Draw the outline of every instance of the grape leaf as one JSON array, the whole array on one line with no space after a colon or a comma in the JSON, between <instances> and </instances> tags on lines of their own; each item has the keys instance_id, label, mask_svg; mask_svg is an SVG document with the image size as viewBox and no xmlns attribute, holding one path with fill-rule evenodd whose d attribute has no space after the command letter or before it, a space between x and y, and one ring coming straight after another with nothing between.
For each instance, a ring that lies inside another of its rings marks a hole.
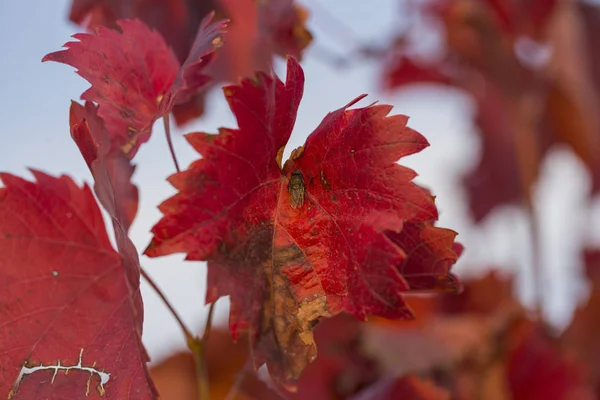
<instances>
[{"instance_id":1,"label":"grape leaf","mask_svg":"<svg viewBox=\"0 0 600 400\"><path fill-rule=\"evenodd\" d=\"M387 232L388 237L396 244L405 251L406 255L403 261L398 267L403 277L407 282L411 291L428 290L434 289L454 293L461 291L462 287L455 276L448 272L463 252L463 246L453 241L458 234L452 230L435 227L431 221L424 222L420 221L406 221L400 232Z\"/></svg>"},{"instance_id":2,"label":"grape leaf","mask_svg":"<svg viewBox=\"0 0 600 400\"><path fill-rule=\"evenodd\" d=\"M153 399L157 396L146 366L148 357L141 343L143 309L139 287L139 266L136 253L115 252L110 244L100 211L89 187L80 188L68 177L55 178L33 170L36 182L30 182L8 174L0 175L5 186L0 189L0 288L0 366L0 394L16 399L49 398L85 399L90 398L125 399Z\"/></svg>"},{"instance_id":3,"label":"grape leaf","mask_svg":"<svg viewBox=\"0 0 600 400\"><path fill-rule=\"evenodd\" d=\"M70 112L71 135L78 146L95 180L94 190L104 208L122 224L123 230L127 232L137 212L138 204L138 188L129 181L135 169L130 163L125 153L118 147L111 143L109 134L104 127L103 121L97 114L98 107L87 101L84 106L72 101Z\"/></svg>"},{"instance_id":4,"label":"grape leaf","mask_svg":"<svg viewBox=\"0 0 600 400\"><path fill-rule=\"evenodd\" d=\"M231 301L230 331L235 339L248 330L253 342L256 366L266 362L272 376L281 383L292 386L302 370L317 355L311 328L320 318L346 311L360 318L376 315L392 318L413 318L401 295L410 288L400 269L407 253L387 236L388 231L399 232L406 220L430 222L438 218L431 194L412 183L415 172L397 164L399 158L419 151L429 144L420 134L406 126L408 118L402 115L388 116L391 106L375 105L349 110L362 96L340 109L328 114L302 147L294 151L282 168L282 154L292 130L303 91L304 74L296 59L289 57L286 83L260 72L255 80L244 79L239 86L226 86L223 91L239 124L239 129L220 128L219 134L191 133L186 136L188 142L203 156L186 170L169 177L169 181L179 192L158 207L165 216L152 228L153 238L144 254L153 257L179 252L187 253L187 260L208 260L207 303L229 294ZM446 258L457 257L439 249L442 261L434 271L437 278L449 273ZM420 262L410 263L410 275L418 276ZM422 272L431 277L432 266L423 263ZM452 246L453 240L442 234L445 245ZM419 246L424 239L417 235L414 245ZM432 245L432 237L425 237L426 246Z\"/></svg>"},{"instance_id":5,"label":"grape leaf","mask_svg":"<svg viewBox=\"0 0 600 400\"><path fill-rule=\"evenodd\" d=\"M191 44L201 21L211 10L215 10L218 16L230 19L232 23L228 30L227 40L214 63L205 72L216 81L237 82L240 77L250 76L257 70L270 71L274 54L283 56L290 54L298 58L313 38L305 26L307 12L292 0L273 0L267 1L245 0L213 0L188 2L180 0L154 0L150 1L114 0L73 0L70 12L70 19L76 23L93 27L100 25L115 28L117 19L138 18L152 28L160 32L181 62L188 58ZM204 96L200 94L176 106L173 111L177 123L182 124L201 115L204 108Z\"/></svg>"},{"instance_id":6,"label":"grape leaf","mask_svg":"<svg viewBox=\"0 0 600 400\"><path fill-rule=\"evenodd\" d=\"M149 139L153 123L159 118L170 112L176 103L186 101L210 80L202 71L212 59L215 49L221 45L226 21L220 21L210 24L211 13L202 22L188 57L181 66L175 56L159 33L152 30L139 20L123 20L118 22L122 31L112 30L101 26L96 28L94 33L81 33L73 36L78 42L69 42L64 45L65 49L46 55L42 60L61 62L77 68L78 74L91 83L91 87L81 95L82 99L96 102L99 106L98 114L104 121L107 130L130 159L135 155L140 145Z\"/></svg>"}]
</instances>

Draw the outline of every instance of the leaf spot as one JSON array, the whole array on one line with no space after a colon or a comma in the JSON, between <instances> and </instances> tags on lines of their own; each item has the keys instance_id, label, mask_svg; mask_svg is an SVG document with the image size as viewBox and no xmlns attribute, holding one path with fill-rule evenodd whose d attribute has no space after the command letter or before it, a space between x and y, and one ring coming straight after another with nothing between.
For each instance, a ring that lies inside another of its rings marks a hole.
<instances>
[{"instance_id":1,"label":"leaf spot","mask_svg":"<svg viewBox=\"0 0 600 400\"><path fill-rule=\"evenodd\" d=\"M78 364L71 366L62 366L59 359L55 365L44 366L41 362L39 366L28 367L26 361L12 387L8 395L9 400L16 395L23 379L26 375L30 375L38 371L42 371L46 370L53 371L52 378L49 384L53 384L59 370L65 371L65 375L68 375L68 372L72 370L77 370L90 373L86 386L86 398L89 394L91 380L94 375L97 375L100 380L97 389L100 396L105 395L105 389L104 387L110 379L110 373L96 369L94 363L92 367L83 366L83 362L82 358L84 349L82 348L79 353Z\"/></svg>"}]
</instances>

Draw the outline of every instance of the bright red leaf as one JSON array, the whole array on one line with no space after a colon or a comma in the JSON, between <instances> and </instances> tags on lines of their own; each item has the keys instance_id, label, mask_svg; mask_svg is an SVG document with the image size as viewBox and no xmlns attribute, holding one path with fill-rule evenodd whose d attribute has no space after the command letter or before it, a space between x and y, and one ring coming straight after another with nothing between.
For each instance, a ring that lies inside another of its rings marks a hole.
<instances>
[{"instance_id":1,"label":"bright red leaf","mask_svg":"<svg viewBox=\"0 0 600 400\"><path fill-rule=\"evenodd\" d=\"M254 342L256 365L266 362L276 381L292 384L307 363L314 359L316 350L311 330L320 317L334 315L344 310L360 318L376 315L392 318L411 318L412 314L401 295L410 288L400 269L407 254L386 235L388 231L399 232L406 220L432 221L438 218L431 194L412 183L415 172L397 164L399 158L419 151L429 144L421 135L406 126L408 118L402 115L388 116L391 106L375 105L349 110L361 97L328 115L307 140L282 167L282 153L292 131L303 90L304 74L295 58L289 58L286 83L260 72L255 80L243 80L241 84L224 88L225 95L238 121L239 129L221 129L219 134L194 133L187 135L188 142L203 156L186 170L168 178L179 192L159 206L165 217L152 229L154 236L145 253L153 257L179 252L187 253L187 260L208 260L208 303L228 294L231 299L230 329L234 338L248 330ZM431 266L415 261L410 267L411 276L422 272L431 275ZM447 275L450 263L441 262L435 270L435 276ZM451 247L452 241L443 240Z\"/></svg>"},{"instance_id":2,"label":"bright red leaf","mask_svg":"<svg viewBox=\"0 0 600 400\"><path fill-rule=\"evenodd\" d=\"M206 72L215 81L237 82L241 77L252 76L256 70L270 71L274 54L284 56L289 54L299 58L312 39L311 35L305 27L307 12L292 0L257 1L253 0L210 0L200 1L166 0L73 0L69 18L75 22L92 28L101 25L114 29L119 19L137 18L159 32L174 51L179 61L183 63L188 56L193 41L201 21L213 10L221 17L231 19L226 42L220 52L219 56ZM184 123L203 114L204 100L202 93L175 107L173 113L178 123Z\"/></svg>"},{"instance_id":3,"label":"bright red leaf","mask_svg":"<svg viewBox=\"0 0 600 400\"><path fill-rule=\"evenodd\" d=\"M139 20L123 20L118 22L122 31L112 30L101 26L96 28L94 34L82 33L72 36L79 41L65 43L66 49L46 55L42 60L61 62L77 68L77 73L93 85L80 97L85 100L96 102L99 106L98 114L103 120L112 138L130 158L134 156L140 145L149 139L153 123L159 118L170 112L175 104L185 102L210 80L203 74L203 70L213 57L214 50L222 44L221 36L225 27L225 20L209 24L213 14L209 14L202 23L188 57L181 66L175 56L159 33L152 30Z\"/></svg>"},{"instance_id":4,"label":"bright red leaf","mask_svg":"<svg viewBox=\"0 0 600 400\"><path fill-rule=\"evenodd\" d=\"M115 399L154 399L156 394L146 368L147 356L141 342L143 310L139 288L139 266L136 254L117 253L110 244L101 214L91 191L87 186L80 188L68 177L55 178L34 170L35 183L7 174L0 175L5 186L0 191L0 318L0 395L16 399L50 398L73 399L96 398Z\"/></svg>"}]
</instances>

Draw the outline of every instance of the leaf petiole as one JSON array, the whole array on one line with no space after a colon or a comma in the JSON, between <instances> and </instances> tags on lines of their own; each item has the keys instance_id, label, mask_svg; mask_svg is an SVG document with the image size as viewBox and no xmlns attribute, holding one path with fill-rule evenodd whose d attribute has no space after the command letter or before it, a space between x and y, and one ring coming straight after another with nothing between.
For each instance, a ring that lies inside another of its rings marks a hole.
<instances>
[{"instance_id":1,"label":"leaf petiole","mask_svg":"<svg viewBox=\"0 0 600 400\"><path fill-rule=\"evenodd\" d=\"M163 116L163 121L165 133L170 152L177 172L180 172L180 169L178 161L175 153L171 135L170 126L170 122L169 113L168 113Z\"/></svg>"}]
</instances>

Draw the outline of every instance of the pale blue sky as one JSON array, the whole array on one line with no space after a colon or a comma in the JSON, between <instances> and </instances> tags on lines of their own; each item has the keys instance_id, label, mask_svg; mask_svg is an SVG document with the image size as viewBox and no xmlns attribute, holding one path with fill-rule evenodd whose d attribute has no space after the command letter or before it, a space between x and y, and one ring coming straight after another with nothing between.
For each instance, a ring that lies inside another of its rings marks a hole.
<instances>
[{"instance_id":1,"label":"pale blue sky","mask_svg":"<svg viewBox=\"0 0 600 400\"><path fill-rule=\"evenodd\" d=\"M294 133L286 153L299 146L325 115L363 93L370 95L359 104L365 105L377 100L395 105L394 112L410 115L409 125L421 132L431 143L431 147L403 162L419 173L418 181L434 190L441 213L441 226L456 229L467 250L455 270L459 275L480 274L486 266L500 266L507 270L516 269L522 281L517 290L526 302L530 302L528 236L524 216L518 210L507 208L496 213L480 228L474 228L467 215L463 193L458 182L460 175L475 163L478 144L469 119L474 109L469 99L454 91L414 88L390 97L377 92L378 63L367 60L348 69L338 70L319 61L317 53L324 48L332 48L339 52L350 51L351 38L343 42L320 28L331 25L326 9L347 23L364 42L382 45L390 38L388 33L400 28L396 0L379 1L377 8L362 0L304 0L304 4L310 9L317 4L309 24L316 37L315 46L308 51L304 65L307 82ZM44 54L59 49L79 28L67 21L68 0L0 1L0 110L1 121L0 170L29 177L25 167L31 167L55 174L68 173L79 182L90 181L90 174L69 134L68 113L70 99L76 99L89 85L69 67L54 63L40 63ZM584 295L578 278L577 241L583 234L581 227L585 221L583 198L588 188L583 167L567 151L556 151L544 166L537 197L543 221L543 264L547 274L553 277L546 284L545 300L548 316L559 325L566 323L576 300ZM174 192L164 179L174 171L165 142L161 124L157 124L151 141L143 146L134 161L138 165L134 178L141 191L140 211L131 231L133 242L142 250L150 239L148 231L160 216L155 205ZM201 329L205 312L203 307L205 271L204 263L182 261L182 254L158 259L142 258L142 265L149 270L192 328ZM144 339L153 360L160 359L173 349L185 347L182 335L159 299L144 283L143 290L146 312ZM214 133L219 126L235 126L235 121L227 108L219 90L209 95L209 115L180 131L203 130ZM177 133L174 143L181 163L184 167L197 157ZM219 301L219 322L226 321L226 301ZM283 63L278 61L276 70L281 74Z\"/></svg>"}]
</instances>

